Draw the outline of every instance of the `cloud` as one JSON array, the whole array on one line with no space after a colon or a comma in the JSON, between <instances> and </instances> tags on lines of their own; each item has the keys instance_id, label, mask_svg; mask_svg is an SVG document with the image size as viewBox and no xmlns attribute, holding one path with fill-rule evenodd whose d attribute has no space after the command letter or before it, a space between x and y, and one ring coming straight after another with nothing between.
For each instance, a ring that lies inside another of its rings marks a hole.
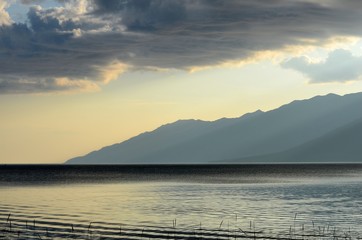
<instances>
[{"instance_id":1,"label":"cloud","mask_svg":"<svg viewBox=\"0 0 362 240\"><path fill-rule=\"evenodd\" d=\"M0 94L16 94L37 93L60 92L86 91L94 91L99 89L98 85L89 81L81 80L72 80L65 78L36 79L32 78L27 78L23 79L9 77L5 80L0 81Z\"/></svg>"},{"instance_id":2,"label":"cloud","mask_svg":"<svg viewBox=\"0 0 362 240\"><path fill-rule=\"evenodd\" d=\"M327 43L332 38L343 36L361 37L362 33L360 26L362 19L361 8L356 7L359 1L348 0L343 6L336 0L315 1L311 0L244 0L138 0L57 0L62 6L45 9L40 6L29 7L26 23L13 23L5 10L6 5L0 5L0 93L35 92L59 92L79 89L102 84L116 78L128 69L200 69L204 67L234 62L246 61L262 52L277 51L292 46L321 45ZM76 84L59 85L59 79L65 79Z\"/></svg>"},{"instance_id":3,"label":"cloud","mask_svg":"<svg viewBox=\"0 0 362 240\"><path fill-rule=\"evenodd\" d=\"M122 17L122 23L126 25L129 30L152 31L161 26L169 26L186 19L186 9L187 3L183 0L152 0L154 1L144 0L131 1L121 0L110 0L106 1L102 0L96 0L94 1L96 8L95 14L100 14L111 13Z\"/></svg>"},{"instance_id":4,"label":"cloud","mask_svg":"<svg viewBox=\"0 0 362 240\"><path fill-rule=\"evenodd\" d=\"M307 57L301 57L293 58L289 60L285 61L280 65L285 68L289 68L297 71L303 74L310 79L310 81L315 83L330 82L344 82L354 80L358 80L362 75L362 56L353 56L351 52L342 49L338 49L330 53L326 60L321 62L314 63L310 61Z\"/></svg>"},{"instance_id":5,"label":"cloud","mask_svg":"<svg viewBox=\"0 0 362 240\"><path fill-rule=\"evenodd\" d=\"M20 0L21 4L30 5L39 4L44 2L46 0Z\"/></svg>"},{"instance_id":6,"label":"cloud","mask_svg":"<svg viewBox=\"0 0 362 240\"><path fill-rule=\"evenodd\" d=\"M6 11L5 9L8 5L9 4L5 1L0 1L0 26L5 25L10 25L11 23L11 19L9 15Z\"/></svg>"}]
</instances>

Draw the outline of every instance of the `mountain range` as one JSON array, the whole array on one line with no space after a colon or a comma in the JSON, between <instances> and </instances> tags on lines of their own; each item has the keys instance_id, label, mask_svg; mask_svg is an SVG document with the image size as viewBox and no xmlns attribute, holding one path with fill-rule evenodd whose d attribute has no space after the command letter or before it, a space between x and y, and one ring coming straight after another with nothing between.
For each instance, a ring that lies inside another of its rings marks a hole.
<instances>
[{"instance_id":1,"label":"mountain range","mask_svg":"<svg viewBox=\"0 0 362 240\"><path fill-rule=\"evenodd\" d=\"M161 126L153 131L143 133L123 142L108 146L83 156L68 160L65 164L197 164L220 163L245 163L262 162L266 163L289 162L362 162L362 93L355 93L342 96L331 94L319 96L304 100L297 100L273 110L265 112L259 110L255 112L246 114L238 118L225 118L214 121L188 120L181 120Z\"/></svg>"}]
</instances>

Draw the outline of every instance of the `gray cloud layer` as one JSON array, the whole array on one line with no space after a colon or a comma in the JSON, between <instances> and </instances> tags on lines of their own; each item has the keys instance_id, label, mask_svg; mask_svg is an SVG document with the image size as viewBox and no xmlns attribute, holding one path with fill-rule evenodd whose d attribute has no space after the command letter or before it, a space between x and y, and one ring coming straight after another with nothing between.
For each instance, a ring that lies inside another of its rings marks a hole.
<instances>
[{"instance_id":1,"label":"gray cloud layer","mask_svg":"<svg viewBox=\"0 0 362 240\"><path fill-rule=\"evenodd\" d=\"M342 49L338 49L330 53L328 57L324 62L316 63L312 63L305 57L293 58L289 60L282 63L282 67L293 69L304 74L313 82L329 82L333 81L338 82L345 82L351 80L356 80L360 78L362 74L362 57L353 56L351 52Z\"/></svg>"},{"instance_id":2,"label":"gray cloud layer","mask_svg":"<svg viewBox=\"0 0 362 240\"><path fill-rule=\"evenodd\" d=\"M162 0L98 0L88 1L62 0L64 7L60 8L44 9L40 7L29 8L27 23L1 24L0 29L0 93L24 93L74 90L92 87L96 83L105 82L120 73L124 64L137 69L150 67L186 69L195 66L215 65L221 62L246 58L259 51L266 50L277 50L287 45L306 44L305 38L322 41L334 36L346 35L351 36L361 36L362 9L355 6L359 1L347 0L342 6L339 1L331 0L324 1L300 0Z\"/></svg>"}]
</instances>

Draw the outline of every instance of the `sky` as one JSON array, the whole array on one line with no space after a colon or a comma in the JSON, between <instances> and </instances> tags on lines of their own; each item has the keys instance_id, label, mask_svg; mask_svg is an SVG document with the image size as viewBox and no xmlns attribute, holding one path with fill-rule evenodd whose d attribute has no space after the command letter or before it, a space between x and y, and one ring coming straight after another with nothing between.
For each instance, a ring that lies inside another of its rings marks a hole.
<instances>
[{"instance_id":1,"label":"sky","mask_svg":"<svg viewBox=\"0 0 362 240\"><path fill-rule=\"evenodd\" d=\"M267 111L296 100L333 93L342 95L362 91L362 1L356 0L133 0L0 0L0 164L37 163L61 163L69 159L130 138L141 133L180 119L199 119L210 121L225 117L233 118L259 109Z\"/></svg>"}]
</instances>

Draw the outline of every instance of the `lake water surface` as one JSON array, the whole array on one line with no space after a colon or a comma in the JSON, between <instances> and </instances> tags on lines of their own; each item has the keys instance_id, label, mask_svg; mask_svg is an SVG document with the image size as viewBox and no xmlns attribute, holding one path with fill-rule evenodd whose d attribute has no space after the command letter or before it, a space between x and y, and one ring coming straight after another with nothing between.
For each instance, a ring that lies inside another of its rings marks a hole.
<instances>
[{"instance_id":1,"label":"lake water surface","mask_svg":"<svg viewBox=\"0 0 362 240\"><path fill-rule=\"evenodd\" d=\"M12 228L23 232L33 228L49 231L60 232L58 239L67 239L66 234L80 229L86 230L108 228L116 232L131 226L142 228L163 227L193 229L224 229L261 230L268 233L289 232L293 229L307 229L317 231L337 230L362 232L362 165L225 165L199 166L70 166L44 165L22 166L0 166L0 229L9 230L11 220Z\"/></svg>"}]
</instances>

